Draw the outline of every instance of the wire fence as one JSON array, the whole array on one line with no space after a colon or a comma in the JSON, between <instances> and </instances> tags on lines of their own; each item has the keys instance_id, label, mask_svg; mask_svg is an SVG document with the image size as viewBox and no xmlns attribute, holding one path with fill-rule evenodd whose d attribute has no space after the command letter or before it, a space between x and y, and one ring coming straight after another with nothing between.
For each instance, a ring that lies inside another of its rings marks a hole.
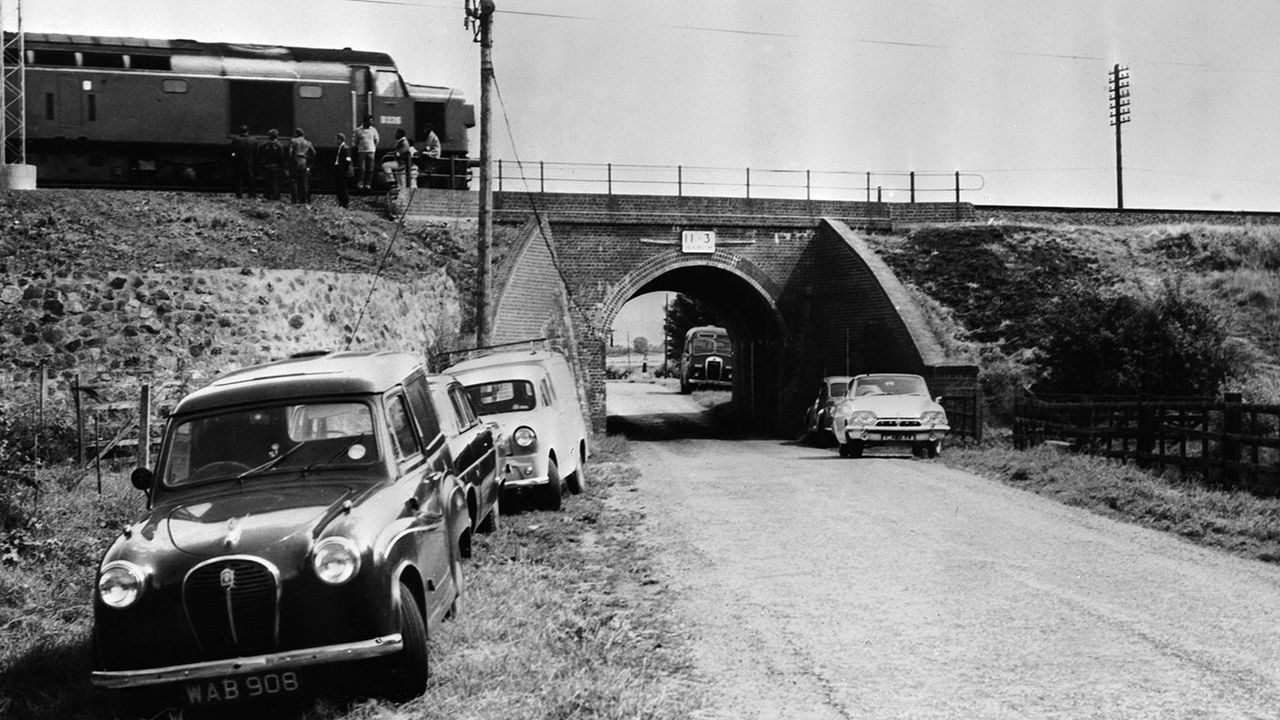
<instances>
[{"instance_id":1,"label":"wire fence","mask_svg":"<svg viewBox=\"0 0 1280 720\"><path fill-rule=\"evenodd\" d=\"M498 159L496 163L496 182L498 191L561 192L618 195L663 195L880 202L961 202L963 194L981 191L986 184L981 174L959 172L873 171L844 171L737 168L702 166L559 162L549 161L528 162Z\"/></svg>"}]
</instances>

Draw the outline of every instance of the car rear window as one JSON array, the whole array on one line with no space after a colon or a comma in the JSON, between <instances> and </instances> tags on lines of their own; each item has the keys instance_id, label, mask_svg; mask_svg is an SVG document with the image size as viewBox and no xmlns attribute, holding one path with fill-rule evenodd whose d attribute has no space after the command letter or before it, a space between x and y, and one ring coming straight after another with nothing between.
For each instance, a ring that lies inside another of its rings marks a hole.
<instances>
[{"instance_id":1,"label":"car rear window","mask_svg":"<svg viewBox=\"0 0 1280 720\"><path fill-rule=\"evenodd\" d=\"M496 414L532 410L537 406L533 384L526 380L508 380L467 386L467 392L476 410L482 414Z\"/></svg>"}]
</instances>

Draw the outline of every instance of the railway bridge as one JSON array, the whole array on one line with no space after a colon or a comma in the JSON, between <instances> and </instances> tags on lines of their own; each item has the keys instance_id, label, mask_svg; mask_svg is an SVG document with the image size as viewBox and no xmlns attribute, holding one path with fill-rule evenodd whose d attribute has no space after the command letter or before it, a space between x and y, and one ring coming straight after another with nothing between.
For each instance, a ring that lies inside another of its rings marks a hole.
<instances>
[{"instance_id":1,"label":"railway bridge","mask_svg":"<svg viewBox=\"0 0 1280 720\"><path fill-rule=\"evenodd\" d=\"M735 350L734 408L760 431L790 434L823 375L884 371L916 372L928 378L933 393L943 395L954 425L979 429L977 370L971 359L948 357L926 323L922 311L887 266L864 242L865 234L914 223L970 220L974 209L969 203L897 203L715 197L497 192L494 201L495 254L490 307L493 344L545 337L562 338L586 383L588 408L595 429L603 430L605 419L605 354L612 324L625 302L639 295L660 291L678 292L711 304L725 319ZM476 193L433 189L415 194L403 210L407 219L476 217Z\"/></svg>"}]
</instances>

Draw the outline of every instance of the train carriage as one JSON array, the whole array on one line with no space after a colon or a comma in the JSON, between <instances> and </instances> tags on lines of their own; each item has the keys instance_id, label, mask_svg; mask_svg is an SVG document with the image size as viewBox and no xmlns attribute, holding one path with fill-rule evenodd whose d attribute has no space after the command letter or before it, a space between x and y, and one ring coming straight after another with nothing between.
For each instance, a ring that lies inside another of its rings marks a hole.
<instances>
[{"instance_id":1,"label":"train carriage","mask_svg":"<svg viewBox=\"0 0 1280 720\"><path fill-rule=\"evenodd\" d=\"M27 162L37 166L41 184L140 187L173 186L224 188L230 186L229 140L243 124L257 141L262 142L273 127L286 139L300 126L318 149L317 168L333 162L336 132L350 133L365 116L372 116L381 137L381 150L391 151L396 129L421 140L425 125L432 124L441 142L442 158L419 176L423 185L467 187L468 129L474 126L474 108L459 89L406 83L390 56L380 52L204 42L26 33L24 37L25 63ZM313 185L322 191L330 186L329 173L314 172Z\"/></svg>"}]
</instances>

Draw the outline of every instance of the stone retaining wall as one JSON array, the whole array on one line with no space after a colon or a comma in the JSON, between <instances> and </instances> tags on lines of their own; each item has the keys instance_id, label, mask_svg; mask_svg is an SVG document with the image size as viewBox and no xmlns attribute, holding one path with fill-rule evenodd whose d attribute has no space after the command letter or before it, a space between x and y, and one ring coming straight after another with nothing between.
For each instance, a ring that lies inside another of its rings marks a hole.
<instances>
[{"instance_id":1,"label":"stone retaining wall","mask_svg":"<svg viewBox=\"0 0 1280 720\"><path fill-rule=\"evenodd\" d=\"M407 283L379 279L367 307L373 276L315 271L241 269L174 273L83 272L62 276L0 278L0 410L34 404L42 368L48 378L47 396L52 404L69 401L73 380L99 389L102 401L136 400L139 385L152 384L157 405L169 404L225 371L306 350L343 348L359 325L350 349L403 350L423 356L454 341L462 317L457 289L443 270Z\"/></svg>"}]
</instances>

